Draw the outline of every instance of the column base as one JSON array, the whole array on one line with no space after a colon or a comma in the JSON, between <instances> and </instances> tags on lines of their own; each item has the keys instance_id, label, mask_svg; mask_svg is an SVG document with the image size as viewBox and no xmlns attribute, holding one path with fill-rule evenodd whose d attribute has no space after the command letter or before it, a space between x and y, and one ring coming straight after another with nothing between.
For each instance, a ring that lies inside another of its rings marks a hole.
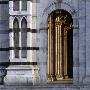
<instances>
[{"instance_id":1,"label":"column base","mask_svg":"<svg viewBox=\"0 0 90 90\"><path fill-rule=\"evenodd\" d=\"M7 69L6 67L7 71L7 74L4 78L4 84L7 85L32 85L38 83L35 81L39 81L37 80L38 76L37 74L37 76L33 75L33 71L38 71L38 68L37 67L33 68L32 67L31 65L10 65Z\"/></svg>"},{"instance_id":2,"label":"column base","mask_svg":"<svg viewBox=\"0 0 90 90\"><path fill-rule=\"evenodd\" d=\"M58 80L63 80L65 78L61 75L57 75L56 78Z\"/></svg>"},{"instance_id":3,"label":"column base","mask_svg":"<svg viewBox=\"0 0 90 90\"><path fill-rule=\"evenodd\" d=\"M70 77L68 75L64 75L64 79L68 79Z\"/></svg>"},{"instance_id":4,"label":"column base","mask_svg":"<svg viewBox=\"0 0 90 90\"><path fill-rule=\"evenodd\" d=\"M53 75L48 75L48 81L56 81L56 76L52 74Z\"/></svg>"}]
</instances>

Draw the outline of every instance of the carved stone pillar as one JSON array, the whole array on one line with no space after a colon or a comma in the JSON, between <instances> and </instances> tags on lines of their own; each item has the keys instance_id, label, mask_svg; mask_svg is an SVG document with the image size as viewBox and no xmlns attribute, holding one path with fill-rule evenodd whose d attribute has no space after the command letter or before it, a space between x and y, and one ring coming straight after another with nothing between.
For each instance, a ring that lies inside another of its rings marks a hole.
<instances>
[{"instance_id":1,"label":"carved stone pillar","mask_svg":"<svg viewBox=\"0 0 90 90\"><path fill-rule=\"evenodd\" d=\"M55 69L56 72L55 74L57 79L57 80L61 80L63 77L63 73L62 68L63 70L62 65L62 58L63 60L62 53L62 25L61 27L62 23L63 22L58 22L60 21L59 18L59 16L56 20L58 19L58 21L56 21L55 29L56 27L55 32L56 30L55 34L56 33L55 39L56 37L55 47L56 51L55 55L56 54L55 58L55 62L56 66L55 64L56 68L55 66L56 71Z\"/></svg>"},{"instance_id":2,"label":"carved stone pillar","mask_svg":"<svg viewBox=\"0 0 90 90\"><path fill-rule=\"evenodd\" d=\"M54 29L53 18L52 20L53 15L49 17L48 22L48 81L54 81L56 79L55 76L55 66L54 62L55 64L55 58L54 56L55 52L54 47L55 39L54 41L55 37L54 39L55 33Z\"/></svg>"}]
</instances>

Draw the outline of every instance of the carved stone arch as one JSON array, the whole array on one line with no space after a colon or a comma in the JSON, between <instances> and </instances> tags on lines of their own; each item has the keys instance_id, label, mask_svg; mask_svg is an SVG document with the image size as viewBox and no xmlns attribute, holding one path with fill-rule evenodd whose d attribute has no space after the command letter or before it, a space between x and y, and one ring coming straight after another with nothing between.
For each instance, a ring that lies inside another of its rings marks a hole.
<instances>
[{"instance_id":1,"label":"carved stone arch","mask_svg":"<svg viewBox=\"0 0 90 90\"><path fill-rule=\"evenodd\" d=\"M79 77L78 72L79 70L77 66L76 65L76 64L79 65L78 57L79 59L78 52L79 52L78 49L79 45L78 47L78 42L79 38L77 34L77 37L75 34L79 33L79 27L78 29L79 25L79 24L75 22L80 22L77 20L78 16L77 14L79 13L76 11L75 11L74 7L73 7L65 2L66 3L62 2L56 2L50 5L46 8L44 10L42 15L42 19L40 20L42 20L40 26L40 33L42 31L43 32L44 30L44 33L47 33L47 29L48 23L47 24L48 20L47 22L48 18L48 15L52 12L56 10L61 10L59 9L64 10L70 13L72 17L73 21L73 41L74 39L73 44L73 82L76 83L77 82ZM48 59L47 53L48 53L46 48L46 58L47 56L46 63ZM44 43L45 42L47 38L48 41L47 37L48 37L46 34L44 41L45 39ZM45 78L47 76L48 77L46 74ZM48 45L47 42L46 45ZM47 68L46 73L47 73L47 69L48 70ZM45 66L47 67L47 65ZM46 47L47 49L47 46Z\"/></svg>"},{"instance_id":2,"label":"carved stone arch","mask_svg":"<svg viewBox=\"0 0 90 90\"><path fill-rule=\"evenodd\" d=\"M22 27L23 21L26 25L27 28L27 21L26 17L22 17L21 22L21 27Z\"/></svg>"},{"instance_id":3,"label":"carved stone arch","mask_svg":"<svg viewBox=\"0 0 90 90\"><path fill-rule=\"evenodd\" d=\"M21 17L20 21L22 21L24 18L27 22L27 18L28 17L25 16Z\"/></svg>"},{"instance_id":4,"label":"carved stone arch","mask_svg":"<svg viewBox=\"0 0 90 90\"><path fill-rule=\"evenodd\" d=\"M15 20L18 22L18 28L21 26L19 25L19 18L18 17L13 17L12 23L13 23L13 25L14 25ZM13 27L14 27L14 26Z\"/></svg>"},{"instance_id":5,"label":"carved stone arch","mask_svg":"<svg viewBox=\"0 0 90 90\"><path fill-rule=\"evenodd\" d=\"M16 18L19 22L20 21L19 17L15 16L13 16L13 22Z\"/></svg>"},{"instance_id":6,"label":"carved stone arch","mask_svg":"<svg viewBox=\"0 0 90 90\"><path fill-rule=\"evenodd\" d=\"M20 20L19 24L20 22L20 29L21 27L23 18L24 19L25 19L27 23L27 17L25 16L22 17L20 17L19 22Z\"/></svg>"},{"instance_id":7,"label":"carved stone arch","mask_svg":"<svg viewBox=\"0 0 90 90\"><path fill-rule=\"evenodd\" d=\"M48 18L48 80L51 81L68 80L66 79L71 80L73 77L73 33L72 26L73 22L71 14L64 10L60 9L61 10L56 10L51 13Z\"/></svg>"},{"instance_id":8,"label":"carved stone arch","mask_svg":"<svg viewBox=\"0 0 90 90\"><path fill-rule=\"evenodd\" d=\"M17 18L15 16L13 23L13 29L15 27L14 24L17 23L17 28L19 28L19 22Z\"/></svg>"},{"instance_id":9,"label":"carved stone arch","mask_svg":"<svg viewBox=\"0 0 90 90\"><path fill-rule=\"evenodd\" d=\"M44 10L42 16L42 20L41 24L42 22L42 27L47 27L47 20L48 14L49 14L54 11L58 9L62 9L68 12L72 15L73 21L74 24L74 19L78 17L75 15L79 12L75 12L77 11L73 8L75 7L70 6L68 3L62 2L64 3L59 2L55 2L51 4L46 8Z\"/></svg>"}]
</instances>

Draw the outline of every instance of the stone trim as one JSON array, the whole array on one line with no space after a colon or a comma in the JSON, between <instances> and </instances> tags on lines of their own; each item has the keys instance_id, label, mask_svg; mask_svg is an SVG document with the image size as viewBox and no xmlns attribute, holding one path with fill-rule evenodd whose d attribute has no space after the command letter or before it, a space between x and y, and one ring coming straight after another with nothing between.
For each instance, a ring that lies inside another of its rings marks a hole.
<instances>
[{"instance_id":1,"label":"stone trim","mask_svg":"<svg viewBox=\"0 0 90 90\"><path fill-rule=\"evenodd\" d=\"M4 51L15 50L15 49L20 50L39 50L39 47L8 47L10 48L6 47L8 48L0 48L0 51Z\"/></svg>"},{"instance_id":2,"label":"stone trim","mask_svg":"<svg viewBox=\"0 0 90 90\"><path fill-rule=\"evenodd\" d=\"M40 32L42 30L48 30L48 27L44 27L40 28Z\"/></svg>"},{"instance_id":3,"label":"stone trim","mask_svg":"<svg viewBox=\"0 0 90 90\"><path fill-rule=\"evenodd\" d=\"M0 48L0 51L9 51L9 48Z\"/></svg>"},{"instance_id":4,"label":"stone trim","mask_svg":"<svg viewBox=\"0 0 90 90\"><path fill-rule=\"evenodd\" d=\"M4 66L13 65L37 65L37 62L0 62L0 66Z\"/></svg>"},{"instance_id":5,"label":"stone trim","mask_svg":"<svg viewBox=\"0 0 90 90\"><path fill-rule=\"evenodd\" d=\"M0 1L0 4L8 4L10 2L6 1Z\"/></svg>"},{"instance_id":6,"label":"stone trim","mask_svg":"<svg viewBox=\"0 0 90 90\"><path fill-rule=\"evenodd\" d=\"M23 1L21 0L15 0L18 1ZM14 0L10 0L8 1L12 1ZM32 0L28 0L26 1L30 1Z\"/></svg>"},{"instance_id":7,"label":"stone trim","mask_svg":"<svg viewBox=\"0 0 90 90\"><path fill-rule=\"evenodd\" d=\"M27 28L27 32L36 33L37 33L37 29L33 29Z\"/></svg>"},{"instance_id":8,"label":"stone trim","mask_svg":"<svg viewBox=\"0 0 90 90\"><path fill-rule=\"evenodd\" d=\"M21 32L20 31L19 27L18 30L16 29L9 29L9 32L16 32L17 31L17 32Z\"/></svg>"},{"instance_id":9,"label":"stone trim","mask_svg":"<svg viewBox=\"0 0 90 90\"><path fill-rule=\"evenodd\" d=\"M21 50L39 50L39 47L9 47L9 50L16 50L14 49Z\"/></svg>"},{"instance_id":10,"label":"stone trim","mask_svg":"<svg viewBox=\"0 0 90 90\"><path fill-rule=\"evenodd\" d=\"M37 29L34 29L26 28L26 32L37 33ZM13 31L13 29L9 29L9 33L12 32L16 32L15 28ZM22 28L21 29L19 28L17 32L20 32Z\"/></svg>"}]
</instances>

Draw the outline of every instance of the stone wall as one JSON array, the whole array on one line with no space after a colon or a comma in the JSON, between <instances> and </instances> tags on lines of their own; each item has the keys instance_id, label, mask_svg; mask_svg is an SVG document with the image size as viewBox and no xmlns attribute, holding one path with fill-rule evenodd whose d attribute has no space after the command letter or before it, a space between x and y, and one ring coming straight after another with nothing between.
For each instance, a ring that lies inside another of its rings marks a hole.
<instances>
[{"instance_id":1,"label":"stone wall","mask_svg":"<svg viewBox=\"0 0 90 90\"><path fill-rule=\"evenodd\" d=\"M38 2L37 5L37 30L40 32L36 34L38 34L37 43L38 43L40 48L39 51L37 51L38 54L37 55L38 65L40 69L40 76L41 76L40 80L42 80L39 82L43 83L47 83L47 59L48 61L47 56L48 58L47 51L47 47L48 49L47 44L47 23L48 15L53 11L59 9L63 9L67 11L72 15L73 21L73 83L76 84L79 82L79 58L83 58L85 60L84 56L79 56L81 53L81 51L79 55L79 42L80 40L80 44L84 43L84 40L81 41L79 37L79 31L80 27L79 24L84 26L84 23L79 23L79 6L80 6L82 5L79 5L79 1L77 0L70 1L66 0L62 0L62 1L55 0L51 1L52 0L45 0L47 1L40 0L39 4ZM84 9L86 8L83 8L82 9L83 13L85 13ZM81 21L85 22L85 18ZM80 32L84 33L83 30ZM81 50L84 51L84 49ZM86 5L83 6L84 7ZM82 35L81 33L80 35ZM85 38L84 36L83 38ZM82 79L82 76L81 77Z\"/></svg>"},{"instance_id":2,"label":"stone wall","mask_svg":"<svg viewBox=\"0 0 90 90\"><path fill-rule=\"evenodd\" d=\"M9 33L8 35L9 31L9 17L8 19L9 15L9 11L8 2L7 0L6 1L4 0L0 0L0 84L4 83L3 82L2 78L3 79L5 75L6 70L5 72L6 62L10 61L9 60L9 50L8 52L9 44Z\"/></svg>"},{"instance_id":3,"label":"stone wall","mask_svg":"<svg viewBox=\"0 0 90 90\"><path fill-rule=\"evenodd\" d=\"M56 90L56 88L59 90L89 90L90 86L89 87L90 81L90 59L90 48L89 50L90 44L90 34L89 36L90 30L89 31L90 25L89 26L90 19L90 4L89 0L85 1L87 0L61 0L63 1L57 0L38 0L36 4L36 0L34 0L32 6L32 18L28 16L29 20L31 18L31 22L29 22L28 26L28 28L30 23L30 28L34 29L32 30L37 30L37 32L33 33L29 33L28 36L30 38L30 42L28 39L28 43L30 43L30 46L33 47L39 47L39 50L37 50L29 51L28 57L29 56L28 60L30 59L31 62L37 62L37 63L39 70L40 79L38 79L37 84L39 81L41 85L42 84L44 85L36 86L0 86L0 89L3 90L13 90L11 89L19 90L23 89L24 90L34 89L38 90L40 89L45 90L49 90L53 88L53 90ZM67 11L72 15L73 21L73 84L71 85L65 85L65 86L61 84L54 85L52 84L47 84L47 56L48 58L47 51L47 21L48 15L53 11L58 9L63 9ZM8 17L8 13L9 7L8 9L8 4L2 5L0 3L0 42L1 47L5 48L5 47L9 47L8 45L9 41L9 36L8 32L9 28L8 21L9 23ZM2 61L8 62L9 58L8 55L8 51L0 51L0 62L4 62ZM4 44L6 46L4 47Z\"/></svg>"}]
</instances>

